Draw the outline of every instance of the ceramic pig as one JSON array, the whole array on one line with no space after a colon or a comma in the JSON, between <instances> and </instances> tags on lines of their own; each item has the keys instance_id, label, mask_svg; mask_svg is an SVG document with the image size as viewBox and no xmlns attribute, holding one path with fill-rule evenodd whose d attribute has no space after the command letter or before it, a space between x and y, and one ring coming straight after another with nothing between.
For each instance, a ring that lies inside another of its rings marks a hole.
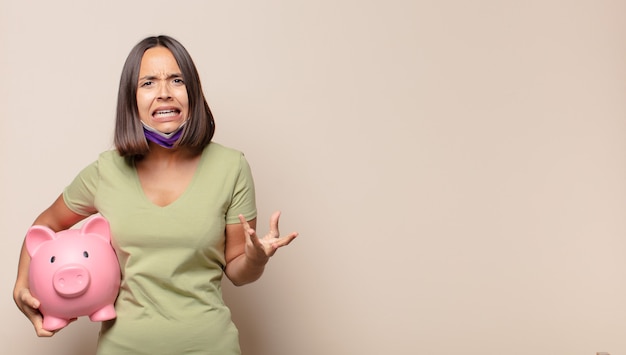
<instances>
[{"instance_id":1,"label":"ceramic pig","mask_svg":"<svg viewBox=\"0 0 626 355\"><path fill-rule=\"evenodd\" d=\"M79 229L68 229L57 233L44 226L32 226L28 231L25 241L27 250L31 258L29 273L30 290L32 295L40 301L40 311L43 316L43 328L52 331L66 326L70 320L82 316L89 316L91 321L102 321L116 318L116 313L113 306L119 290L120 282L120 270L117 258L111 244L110 227L108 221L99 215L90 219Z\"/></svg>"}]
</instances>

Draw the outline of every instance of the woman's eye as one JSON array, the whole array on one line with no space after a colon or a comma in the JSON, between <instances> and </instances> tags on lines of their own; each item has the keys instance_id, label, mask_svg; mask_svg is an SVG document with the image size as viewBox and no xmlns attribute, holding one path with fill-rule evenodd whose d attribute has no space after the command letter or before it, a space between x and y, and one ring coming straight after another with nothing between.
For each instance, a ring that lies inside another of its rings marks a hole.
<instances>
[{"instance_id":1,"label":"woman's eye","mask_svg":"<svg viewBox=\"0 0 626 355\"><path fill-rule=\"evenodd\" d=\"M183 85L184 83L184 81L182 79L178 78L176 79L174 79L173 82L174 84Z\"/></svg>"},{"instance_id":2,"label":"woman's eye","mask_svg":"<svg viewBox=\"0 0 626 355\"><path fill-rule=\"evenodd\" d=\"M145 81L147 82L143 82L141 85L141 87L145 87L150 86L154 83L151 81Z\"/></svg>"}]
</instances>

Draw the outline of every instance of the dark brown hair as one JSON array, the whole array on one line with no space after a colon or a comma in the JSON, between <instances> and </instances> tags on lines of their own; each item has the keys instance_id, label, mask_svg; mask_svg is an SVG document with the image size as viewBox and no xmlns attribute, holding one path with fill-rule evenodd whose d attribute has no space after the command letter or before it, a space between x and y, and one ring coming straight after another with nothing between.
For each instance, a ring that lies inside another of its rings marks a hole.
<instances>
[{"instance_id":1,"label":"dark brown hair","mask_svg":"<svg viewBox=\"0 0 626 355\"><path fill-rule=\"evenodd\" d=\"M185 48L176 40L168 36L162 35L153 37L148 37L139 42L130 52L125 62L121 76L118 94L114 139L114 143L117 150L129 163L142 158L148 153L149 147L139 117L136 98L139 71L142 58L146 50L156 47L164 47L171 51L181 71L187 90L190 118L183 128L182 135L174 147L184 147L198 154L209 144L214 134L215 128L214 119L202 90L199 75L191 57Z\"/></svg>"}]
</instances>

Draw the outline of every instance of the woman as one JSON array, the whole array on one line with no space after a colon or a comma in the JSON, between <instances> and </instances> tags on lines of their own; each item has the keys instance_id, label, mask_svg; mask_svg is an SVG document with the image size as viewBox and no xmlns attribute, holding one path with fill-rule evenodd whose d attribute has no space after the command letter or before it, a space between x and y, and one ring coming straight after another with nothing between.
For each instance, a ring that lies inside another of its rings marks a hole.
<instances>
[{"instance_id":1,"label":"woman","mask_svg":"<svg viewBox=\"0 0 626 355\"><path fill-rule=\"evenodd\" d=\"M222 299L220 282L224 273L236 286L256 281L262 274L266 263L277 249L290 243L298 233L280 237L278 229L279 212L274 213L270 220L270 232L261 239L255 234L256 216L254 186L249 166L241 153L212 142L214 120L204 96L196 68L186 49L170 36L148 37L133 47L124 65L119 88L115 134L115 150L102 153L97 160L82 171L50 207L37 217L33 224L47 226L56 231L67 229L92 214L99 213L109 220L113 241L122 271L122 282L116 303L117 319L103 323L98 343L98 354L240 354L238 332ZM51 336L55 333L43 329L38 300L32 297L27 286L30 257L23 246L13 295L17 305L33 324L38 336Z\"/></svg>"}]
</instances>

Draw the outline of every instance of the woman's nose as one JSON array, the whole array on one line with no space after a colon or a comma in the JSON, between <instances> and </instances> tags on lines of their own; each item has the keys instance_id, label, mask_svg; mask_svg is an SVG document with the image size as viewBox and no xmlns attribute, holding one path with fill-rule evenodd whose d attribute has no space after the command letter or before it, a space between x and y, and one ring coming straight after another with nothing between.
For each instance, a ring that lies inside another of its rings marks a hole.
<instances>
[{"instance_id":1,"label":"woman's nose","mask_svg":"<svg viewBox=\"0 0 626 355\"><path fill-rule=\"evenodd\" d=\"M166 84L161 84L159 88L158 97L158 99L164 99L162 100L170 99L171 97L170 89L168 85Z\"/></svg>"}]
</instances>

